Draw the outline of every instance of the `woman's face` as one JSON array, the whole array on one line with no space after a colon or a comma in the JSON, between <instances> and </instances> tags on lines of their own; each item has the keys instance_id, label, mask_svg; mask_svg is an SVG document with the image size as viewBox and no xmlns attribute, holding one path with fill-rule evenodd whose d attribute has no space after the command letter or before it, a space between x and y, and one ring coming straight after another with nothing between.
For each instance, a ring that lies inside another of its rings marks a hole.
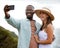
<instances>
[{"instance_id":1,"label":"woman's face","mask_svg":"<svg viewBox=\"0 0 60 48\"><path fill-rule=\"evenodd\" d=\"M42 12L40 12L40 19L43 21L47 19L48 15L46 13Z\"/></svg>"}]
</instances>

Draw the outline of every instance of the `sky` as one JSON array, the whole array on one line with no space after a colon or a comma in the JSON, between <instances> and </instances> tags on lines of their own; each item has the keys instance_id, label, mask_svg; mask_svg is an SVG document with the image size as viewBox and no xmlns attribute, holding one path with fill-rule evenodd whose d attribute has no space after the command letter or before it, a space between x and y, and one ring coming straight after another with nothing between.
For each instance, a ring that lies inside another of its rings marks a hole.
<instances>
[{"instance_id":1,"label":"sky","mask_svg":"<svg viewBox=\"0 0 60 48\"><path fill-rule=\"evenodd\" d=\"M47 0L49 1L45 0L40 0L42 1L36 0L38 1L34 0L33 1L31 0L16 0L18 1L14 0L2 0L4 1L0 0L0 26L1 26L11 31L14 31L18 36L18 32L17 29L16 29L7 23L5 19L4 20L5 13L4 15L4 10L3 10L5 5L7 4L8 5L15 5L15 9L10 11L9 12L9 13L13 18L18 19L25 19L26 18L25 11L27 5L33 5L35 7L35 11L37 9L41 9L42 7L46 7L50 9L52 14L54 15L55 19L53 22L53 25L55 29L58 28L60 28L60 21L59 23L60 19L60 2L59 4L60 1L58 0ZM40 21L40 17L39 19L34 13L34 19L38 22L42 24L41 19Z\"/></svg>"}]
</instances>

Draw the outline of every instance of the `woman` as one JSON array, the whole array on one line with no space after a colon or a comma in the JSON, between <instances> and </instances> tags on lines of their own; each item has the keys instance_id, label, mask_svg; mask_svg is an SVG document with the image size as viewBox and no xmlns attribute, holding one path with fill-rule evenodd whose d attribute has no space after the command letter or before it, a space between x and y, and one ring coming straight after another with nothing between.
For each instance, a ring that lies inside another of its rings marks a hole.
<instances>
[{"instance_id":1,"label":"woman","mask_svg":"<svg viewBox=\"0 0 60 48\"><path fill-rule=\"evenodd\" d=\"M42 27L41 27L39 32L38 35L34 35L36 41L39 45L39 48L51 48L51 44L53 40L53 28L52 21L54 20L54 16L52 15L50 10L49 9L44 7L44 8L40 10L36 10L35 12L38 17L42 20Z\"/></svg>"}]
</instances>

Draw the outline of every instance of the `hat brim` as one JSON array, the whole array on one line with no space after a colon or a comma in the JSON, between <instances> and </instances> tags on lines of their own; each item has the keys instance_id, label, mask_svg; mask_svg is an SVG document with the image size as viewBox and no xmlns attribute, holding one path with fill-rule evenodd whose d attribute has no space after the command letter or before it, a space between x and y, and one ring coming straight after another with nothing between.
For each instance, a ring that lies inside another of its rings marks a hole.
<instances>
[{"instance_id":1,"label":"hat brim","mask_svg":"<svg viewBox=\"0 0 60 48\"><path fill-rule=\"evenodd\" d=\"M53 22L54 18L53 14L50 13L50 12L43 10L35 10L36 15L39 17L40 16L40 12L44 12L45 13L49 15L47 16L51 16L50 17Z\"/></svg>"}]
</instances>

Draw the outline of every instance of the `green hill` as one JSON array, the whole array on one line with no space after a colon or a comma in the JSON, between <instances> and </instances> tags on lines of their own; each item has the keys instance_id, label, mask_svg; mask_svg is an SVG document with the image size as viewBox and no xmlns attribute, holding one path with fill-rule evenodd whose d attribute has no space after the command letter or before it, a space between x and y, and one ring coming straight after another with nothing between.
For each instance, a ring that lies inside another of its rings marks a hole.
<instances>
[{"instance_id":1,"label":"green hill","mask_svg":"<svg viewBox=\"0 0 60 48\"><path fill-rule=\"evenodd\" d=\"M0 26L0 48L17 48L18 37L17 36L15 33L8 30Z\"/></svg>"}]
</instances>

